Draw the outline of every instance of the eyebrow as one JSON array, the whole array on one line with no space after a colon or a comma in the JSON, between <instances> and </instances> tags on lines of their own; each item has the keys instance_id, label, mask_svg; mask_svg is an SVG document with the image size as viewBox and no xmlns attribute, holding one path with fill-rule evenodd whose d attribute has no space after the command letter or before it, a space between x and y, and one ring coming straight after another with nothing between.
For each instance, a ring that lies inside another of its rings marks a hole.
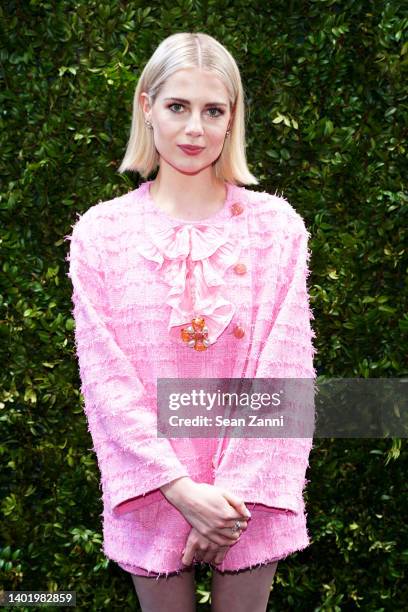
<instances>
[{"instance_id":1,"label":"eyebrow","mask_svg":"<svg viewBox=\"0 0 408 612\"><path fill-rule=\"evenodd\" d=\"M175 100L186 104L190 104L189 100L181 98L173 97L166 97L168 98L164 98L164 100ZM215 106L213 105L222 106L227 106L227 104L220 102L210 102L205 105L206 106Z\"/></svg>"}]
</instances>

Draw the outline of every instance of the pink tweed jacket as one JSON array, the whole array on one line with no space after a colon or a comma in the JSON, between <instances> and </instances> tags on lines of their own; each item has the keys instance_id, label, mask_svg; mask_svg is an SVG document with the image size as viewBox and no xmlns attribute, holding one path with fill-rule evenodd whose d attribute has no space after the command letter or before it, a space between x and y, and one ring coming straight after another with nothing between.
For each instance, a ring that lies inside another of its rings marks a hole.
<instances>
[{"instance_id":1,"label":"pink tweed jacket","mask_svg":"<svg viewBox=\"0 0 408 612\"><path fill-rule=\"evenodd\" d=\"M222 210L201 222L170 217L156 206L150 195L150 180L131 192L90 207L73 226L68 257L73 293L76 347L86 417L101 475L103 502L103 549L106 556L125 567L139 567L158 573L180 570L182 552L191 526L159 490L162 485L183 476L222 487L242 497L254 515L241 539L230 548L221 569L235 570L283 557L310 544L306 526L303 494L312 438L157 438L157 378L227 377L236 378L314 378L312 314L308 298L308 232L302 218L285 198L227 183L227 196ZM202 313L208 326L207 350L197 351L180 338L180 330L192 321L193 312Z\"/></svg>"}]
</instances>

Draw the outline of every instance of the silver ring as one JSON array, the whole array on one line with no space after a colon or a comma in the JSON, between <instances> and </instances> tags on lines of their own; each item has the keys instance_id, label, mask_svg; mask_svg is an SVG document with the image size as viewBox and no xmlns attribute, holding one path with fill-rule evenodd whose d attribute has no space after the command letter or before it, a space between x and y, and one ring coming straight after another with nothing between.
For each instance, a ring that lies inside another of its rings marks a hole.
<instances>
[{"instance_id":1,"label":"silver ring","mask_svg":"<svg viewBox=\"0 0 408 612\"><path fill-rule=\"evenodd\" d=\"M241 530L241 522L238 520L236 520L234 526L230 529L232 529L232 533L234 533Z\"/></svg>"}]
</instances>

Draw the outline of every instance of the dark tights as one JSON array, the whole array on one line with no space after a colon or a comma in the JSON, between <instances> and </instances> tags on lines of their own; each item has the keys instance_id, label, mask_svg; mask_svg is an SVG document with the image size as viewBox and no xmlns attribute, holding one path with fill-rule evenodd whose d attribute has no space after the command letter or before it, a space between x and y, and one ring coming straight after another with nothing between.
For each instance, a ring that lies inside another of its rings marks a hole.
<instances>
[{"instance_id":1,"label":"dark tights","mask_svg":"<svg viewBox=\"0 0 408 612\"><path fill-rule=\"evenodd\" d=\"M223 612L227 611L242 612L265 612L278 562L277 562L238 572L222 573L213 570L211 589L212 612ZM192 567L180 573L157 578L131 575L142 611L143 612L196 612L195 593L195 575L194 568Z\"/></svg>"}]
</instances>

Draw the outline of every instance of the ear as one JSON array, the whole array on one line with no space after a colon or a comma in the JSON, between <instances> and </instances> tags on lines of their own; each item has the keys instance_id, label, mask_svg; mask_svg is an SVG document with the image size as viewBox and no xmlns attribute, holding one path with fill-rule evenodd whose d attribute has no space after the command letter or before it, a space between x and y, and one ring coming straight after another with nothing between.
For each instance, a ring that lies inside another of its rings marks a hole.
<instances>
[{"instance_id":1,"label":"ear","mask_svg":"<svg viewBox=\"0 0 408 612\"><path fill-rule=\"evenodd\" d=\"M149 96L146 92L142 92L140 95L139 100L140 106L141 104L142 109L145 114L150 112L151 108L150 104L150 100ZM145 116L146 120L149 117Z\"/></svg>"},{"instance_id":2,"label":"ear","mask_svg":"<svg viewBox=\"0 0 408 612\"><path fill-rule=\"evenodd\" d=\"M231 110L231 112L230 121L227 129L231 130L234 121L236 106L236 104L234 104Z\"/></svg>"}]
</instances>

